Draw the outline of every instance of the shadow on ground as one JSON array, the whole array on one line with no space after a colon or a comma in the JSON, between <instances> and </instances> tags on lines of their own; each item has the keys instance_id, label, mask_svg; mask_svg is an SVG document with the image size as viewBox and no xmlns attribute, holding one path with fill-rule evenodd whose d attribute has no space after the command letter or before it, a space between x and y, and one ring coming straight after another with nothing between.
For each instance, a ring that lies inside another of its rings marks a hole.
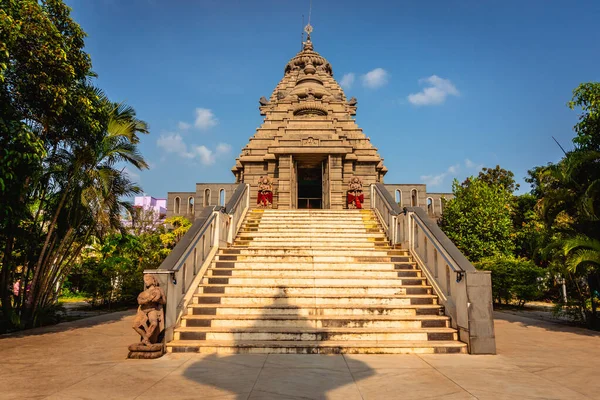
<instances>
[{"instance_id":1,"label":"shadow on ground","mask_svg":"<svg viewBox=\"0 0 600 400\"><path fill-rule=\"evenodd\" d=\"M584 336L596 337L600 337L600 332L560 322L551 321L532 318L523 313L507 310L494 310L494 320L502 320L511 323L519 324L522 326L529 326L541 328L548 331L561 332L566 332Z\"/></svg>"},{"instance_id":2,"label":"shadow on ground","mask_svg":"<svg viewBox=\"0 0 600 400\"><path fill-rule=\"evenodd\" d=\"M46 326L18 331L13 332L0 335L0 339L7 338L21 338L31 336L62 332L68 331L110 323L117 322L137 312L134 308L130 308L121 311L111 312L93 316Z\"/></svg>"},{"instance_id":3,"label":"shadow on ground","mask_svg":"<svg viewBox=\"0 0 600 400\"><path fill-rule=\"evenodd\" d=\"M206 388L200 396L225 396L222 398L249 399L322 399L334 397L349 400L361 397L345 357L339 354L330 355L316 354L210 354L198 361L190 363L183 373L184 377ZM280 287L280 304L288 308L288 315L299 319L306 328L315 328L310 323L310 316L300 316L298 312L299 308L290 304L285 295L287 287ZM366 364L358 360L352 360L353 371L360 370L362 379L372 376L376 373ZM234 338L238 344L241 340L241 336L238 332ZM269 315L266 308L261 315Z\"/></svg>"}]
</instances>

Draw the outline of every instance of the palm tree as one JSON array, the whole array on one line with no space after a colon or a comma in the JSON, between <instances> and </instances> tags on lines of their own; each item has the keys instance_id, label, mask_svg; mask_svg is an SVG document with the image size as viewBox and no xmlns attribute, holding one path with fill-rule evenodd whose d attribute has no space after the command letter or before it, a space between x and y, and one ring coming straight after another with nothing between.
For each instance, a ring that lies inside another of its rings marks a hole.
<instances>
[{"instance_id":1,"label":"palm tree","mask_svg":"<svg viewBox=\"0 0 600 400\"><path fill-rule=\"evenodd\" d=\"M578 236L573 238L565 240L563 248L564 254L567 258L566 263L568 269L573 272L580 270L584 270L584 274L587 275L587 281L590 293L590 299L592 312L588 319L589 325L593 328L600 328L600 324L597 315L596 297L600 298L600 240L583 236Z\"/></svg>"},{"instance_id":2,"label":"palm tree","mask_svg":"<svg viewBox=\"0 0 600 400\"><path fill-rule=\"evenodd\" d=\"M100 105L107 110L106 127L95 134L90 134L86 140L71 143L58 149L47 160L49 179L49 197L40 229L43 242L35 261L29 268L33 273L30 304L23 302L28 309L27 313L31 318L29 324L34 324L37 309L53 304L57 295L57 289L67 275L73 262L79 255L91 235L103 236L113 230L122 230L121 213L128 204L122 198L140 193L141 189L129 179L122 165L131 165L141 170L149 167L137 148L139 141L138 133L148 133L147 124L136 118L133 108L120 104L110 103L102 93L98 92Z\"/></svg>"},{"instance_id":3,"label":"palm tree","mask_svg":"<svg viewBox=\"0 0 600 400\"><path fill-rule=\"evenodd\" d=\"M573 238L567 239L563 242L563 248L564 254L567 258L566 265L571 272L575 272L584 268L600 271L600 240L583 236L578 236Z\"/></svg>"}]
</instances>

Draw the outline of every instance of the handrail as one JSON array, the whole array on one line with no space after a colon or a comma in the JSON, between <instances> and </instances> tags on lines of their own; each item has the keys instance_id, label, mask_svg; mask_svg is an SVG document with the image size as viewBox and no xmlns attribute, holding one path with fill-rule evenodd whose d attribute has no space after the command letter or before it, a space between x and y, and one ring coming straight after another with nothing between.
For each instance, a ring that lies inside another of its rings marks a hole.
<instances>
[{"instance_id":1,"label":"handrail","mask_svg":"<svg viewBox=\"0 0 600 400\"><path fill-rule=\"evenodd\" d=\"M210 206L208 207L204 207L199 217L195 220L190 228L160 265L158 270L168 272L174 272L179 270L183 264L184 257L183 256L190 246L194 246L202 235L206 232L212 221L216 216L214 212L219 206ZM149 270L153 272L155 270Z\"/></svg>"},{"instance_id":2,"label":"handrail","mask_svg":"<svg viewBox=\"0 0 600 400\"><path fill-rule=\"evenodd\" d=\"M446 260L452 265L448 265L456 271L476 271L475 267L472 264L440 228L428 215L421 207L404 207L404 214L411 212L417 215L419 218L414 220L423 230L424 234L426 234L435 245L436 240L438 250L447 254L453 260Z\"/></svg>"},{"instance_id":3,"label":"handrail","mask_svg":"<svg viewBox=\"0 0 600 400\"><path fill-rule=\"evenodd\" d=\"M232 196L225 206L225 209L228 214L232 214L236 208L243 197L244 192L247 188L245 184L240 184L236 189L233 194Z\"/></svg>"},{"instance_id":4,"label":"handrail","mask_svg":"<svg viewBox=\"0 0 600 400\"><path fill-rule=\"evenodd\" d=\"M394 200L394 199L387 189L386 189L384 184L380 183L376 183L372 185L376 191L377 190L392 214L393 215L398 215L404 211L399 207L399 206Z\"/></svg>"},{"instance_id":5,"label":"handrail","mask_svg":"<svg viewBox=\"0 0 600 400\"><path fill-rule=\"evenodd\" d=\"M198 217L187 232L179 241L176 246L157 269L145 270L144 274L153 274L164 290L167 298L165 309L165 341L171 341L174 336L174 328L187 310L188 305L192 299L194 294L206 271L212 262L219 249L231 244L241 226L250 204L250 190L248 184L240 184L225 207L217 206L211 206L203 208Z\"/></svg>"},{"instance_id":6,"label":"handrail","mask_svg":"<svg viewBox=\"0 0 600 400\"><path fill-rule=\"evenodd\" d=\"M491 274L487 271L478 271L474 267L421 207L405 207L402 211L382 183L371 184L371 207L381 223L387 237L394 248L400 247L408 250L410 254L437 295L446 315L450 317L452 327L457 328L459 339L469 344L469 352L473 354L495 354L495 341L491 292ZM451 277L455 273L455 280Z\"/></svg>"}]
</instances>

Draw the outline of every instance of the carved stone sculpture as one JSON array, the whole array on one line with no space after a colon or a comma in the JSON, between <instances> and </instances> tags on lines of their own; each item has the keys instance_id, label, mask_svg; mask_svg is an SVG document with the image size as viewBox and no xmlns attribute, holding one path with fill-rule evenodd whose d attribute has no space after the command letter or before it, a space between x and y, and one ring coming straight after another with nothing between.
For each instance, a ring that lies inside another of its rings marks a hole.
<instances>
[{"instance_id":1,"label":"carved stone sculpture","mask_svg":"<svg viewBox=\"0 0 600 400\"><path fill-rule=\"evenodd\" d=\"M259 104L262 106L268 105L269 103L269 101L265 98L267 97L262 96L259 100Z\"/></svg>"},{"instance_id":2,"label":"carved stone sculpture","mask_svg":"<svg viewBox=\"0 0 600 400\"><path fill-rule=\"evenodd\" d=\"M164 311L163 307L166 302L166 297L164 292L160 287L154 276L147 274L144 277L144 282L145 290L139 294L137 299L139 305L136 316L133 322L133 329L141 336L141 342L130 345L128 358L136 358L140 359L157 358L164 354L164 347L159 338L164 329Z\"/></svg>"},{"instance_id":3,"label":"carved stone sculpture","mask_svg":"<svg viewBox=\"0 0 600 400\"><path fill-rule=\"evenodd\" d=\"M272 208L273 196L273 182L271 178L267 176L260 176L258 183L258 188L257 205L261 208Z\"/></svg>"},{"instance_id":4,"label":"carved stone sculpture","mask_svg":"<svg viewBox=\"0 0 600 400\"><path fill-rule=\"evenodd\" d=\"M358 177L352 177L349 182L347 194L347 204L349 209L362 209L362 204L364 201L364 195L362 190L363 186L362 179Z\"/></svg>"}]
</instances>

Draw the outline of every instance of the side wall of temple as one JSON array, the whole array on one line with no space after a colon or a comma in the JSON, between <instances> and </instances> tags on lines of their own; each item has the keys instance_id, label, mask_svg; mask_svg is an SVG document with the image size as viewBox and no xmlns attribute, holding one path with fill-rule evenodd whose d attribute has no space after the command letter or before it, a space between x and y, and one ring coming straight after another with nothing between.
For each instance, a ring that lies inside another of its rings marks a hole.
<instances>
[{"instance_id":1,"label":"side wall of temple","mask_svg":"<svg viewBox=\"0 0 600 400\"><path fill-rule=\"evenodd\" d=\"M439 218L443 212L443 199L448 200L455 196L451 193L427 193L425 184L385 184L385 186L398 204L402 207L418 206L424 209L431 217Z\"/></svg>"},{"instance_id":2,"label":"side wall of temple","mask_svg":"<svg viewBox=\"0 0 600 400\"><path fill-rule=\"evenodd\" d=\"M225 205L235 190L238 184L232 183L196 183L196 192L169 192L167 200L167 218L176 215L182 215L193 221L205 206ZM443 212L443 199L448 200L454 197L452 193L427 193L425 184L384 184L388 191L401 207L417 206L422 208L432 217L439 218ZM331 208L341 209L345 207L346 186L335 185L331 189ZM352 171L352 166L349 162L341 168L332 168L332 175L343 174L345 183L353 176L360 176L359 171ZM369 185L376 182L364 181L365 208L369 208ZM257 183L251 186L251 207L255 207L257 198ZM277 198L281 195L276 177L274 203L273 207L277 209ZM287 187L286 185L284 195L289 197L292 193L292 188Z\"/></svg>"},{"instance_id":3,"label":"side wall of temple","mask_svg":"<svg viewBox=\"0 0 600 400\"><path fill-rule=\"evenodd\" d=\"M224 206L235 190L238 184L230 183L196 183L196 192L168 192L167 201L167 218L176 215L184 216L193 221L199 214L203 207L210 206L220 205Z\"/></svg>"}]
</instances>

